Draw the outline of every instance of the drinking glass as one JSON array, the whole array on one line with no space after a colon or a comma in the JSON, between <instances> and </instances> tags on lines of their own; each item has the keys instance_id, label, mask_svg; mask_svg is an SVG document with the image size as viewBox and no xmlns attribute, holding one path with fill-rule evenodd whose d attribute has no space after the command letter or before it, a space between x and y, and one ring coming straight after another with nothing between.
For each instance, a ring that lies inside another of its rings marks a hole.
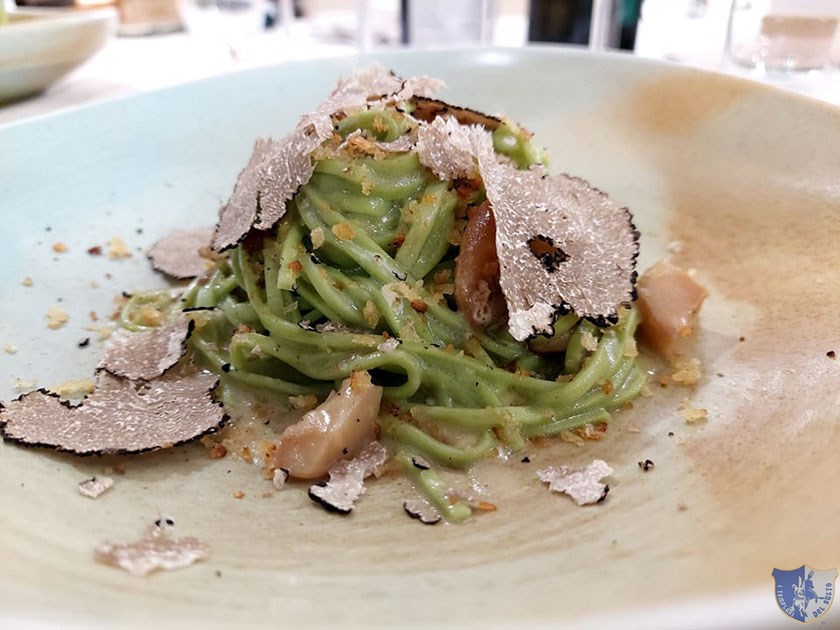
<instances>
[{"instance_id":1,"label":"drinking glass","mask_svg":"<svg viewBox=\"0 0 840 630\"><path fill-rule=\"evenodd\" d=\"M733 62L742 66L775 73L797 72L826 69L840 60L840 0L733 0L729 19L726 43L726 55Z\"/></svg>"}]
</instances>

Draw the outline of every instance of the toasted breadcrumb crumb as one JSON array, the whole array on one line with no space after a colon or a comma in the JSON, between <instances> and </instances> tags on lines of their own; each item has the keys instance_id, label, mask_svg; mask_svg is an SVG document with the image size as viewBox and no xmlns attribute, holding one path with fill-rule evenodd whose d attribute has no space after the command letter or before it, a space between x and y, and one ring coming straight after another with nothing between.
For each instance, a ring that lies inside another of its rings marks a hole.
<instances>
[{"instance_id":1,"label":"toasted breadcrumb crumb","mask_svg":"<svg viewBox=\"0 0 840 630\"><path fill-rule=\"evenodd\" d=\"M73 398L91 394L95 388L95 383L89 379L84 379L80 380L69 380L53 388L52 391L62 397L66 398L68 397Z\"/></svg>"},{"instance_id":2,"label":"toasted breadcrumb crumb","mask_svg":"<svg viewBox=\"0 0 840 630\"><path fill-rule=\"evenodd\" d=\"M47 325L49 329L55 330L59 329L65 325L69 319L68 313L58 305L54 305L49 308L46 315L48 321Z\"/></svg>"},{"instance_id":3,"label":"toasted breadcrumb crumb","mask_svg":"<svg viewBox=\"0 0 840 630\"><path fill-rule=\"evenodd\" d=\"M589 331L585 330L581 335L581 344L583 348L591 352L596 352L598 345L598 339Z\"/></svg>"},{"instance_id":4,"label":"toasted breadcrumb crumb","mask_svg":"<svg viewBox=\"0 0 840 630\"><path fill-rule=\"evenodd\" d=\"M96 326L90 325L85 327L85 330L96 333L100 341L103 341L109 338L113 334L114 328L110 326Z\"/></svg>"},{"instance_id":5,"label":"toasted breadcrumb crumb","mask_svg":"<svg viewBox=\"0 0 840 630\"><path fill-rule=\"evenodd\" d=\"M341 222L343 223L338 223L332 226L331 230L334 235L339 239L345 241L351 240L355 237L355 233L350 225L345 222Z\"/></svg>"},{"instance_id":6,"label":"toasted breadcrumb crumb","mask_svg":"<svg viewBox=\"0 0 840 630\"><path fill-rule=\"evenodd\" d=\"M107 255L109 259L120 259L130 257L132 256L131 250L122 238L118 236L114 236L108 244L108 251Z\"/></svg>"},{"instance_id":7,"label":"toasted breadcrumb crumb","mask_svg":"<svg viewBox=\"0 0 840 630\"><path fill-rule=\"evenodd\" d=\"M708 418L708 413L707 408L695 407L691 405L689 399L684 399L680 406L681 413L686 422L690 424L702 422L706 421Z\"/></svg>"},{"instance_id":8,"label":"toasted breadcrumb crumb","mask_svg":"<svg viewBox=\"0 0 840 630\"><path fill-rule=\"evenodd\" d=\"M227 453L226 447L222 444L216 444L209 450L208 454L210 459L220 459L225 457Z\"/></svg>"},{"instance_id":9,"label":"toasted breadcrumb crumb","mask_svg":"<svg viewBox=\"0 0 840 630\"><path fill-rule=\"evenodd\" d=\"M59 242L54 243L52 246L53 251L57 253L64 253L68 251L68 246L64 243L59 241Z\"/></svg>"},{"instance_id":10,"label":"toasted breadcrumb crumb","mask_svg":"<svg viewBox=\"0 0 840 630\"><path fill-rule=\"evenodd\" d=\"M322 227L317 227L310 232L310 238L312 245L314 249L318 249L324 245L325 239L324 233Z\"/></svg>"},{"instance_id":11,"label":"toasted breadcrumb crumb","mask_svg":"<svg viewBox=\"0 0 840 630\"><path fill-rule=\"evenodd\" d=\"M21 284L26 287L30 287L33 286L33 280L31 277L27 276L21 280Z\"/></svg>"},{"instance_id":12,"label":"toasted breadcrumb crumb","mask_svg":"<svg viewBox=\"0 0 840 630\"><path fill-rule=\"evenodd\" d=\"M30 379L12 378L12 386L17 390L27 390L34 389L38 383L36 379Z\"/></svg>"},{"instance_id":13,"label":"toasted breadcrumb crumb","mask_svg":"<svg viewBox=\"0 0 840 630\"><path fill-rule=\"evenodd\" d=\"M574 444L577 446L585 446L585 441L580 436L576 434L571 431L564 431L560 433L560 437L562 441Z\"/></svg>"},{"instance_id":14,"label":"toasted breadcrumb crumb","mask_svg":"<svg viewBox=\"0 0 840 630\"><path fill-rule=\"evenodd\" d=\"M314 409L318 404L318 398L313 394L306 394L308 395L292 396L289 397L289 401L293 408L296 410L305 412Z\"/></svg>"},{"instance_id":15,"label":"toasted breadcrumb crumb","mask_svg":"<svg viewBox=\"0 0 840 630\"><path fill-rule=\"evenodd\" d=\"M140 307L137 312L135 323L143 326L154 327L158 327L162 325L165 319L162 311L148 304Z\"/></svg>"},{"instance_id":16,"label":"toasted breadcrumb crumb","mask_svg":"<svg viewBox=\"0 0 840 630\"><path fill-rule=\"evenodd\" d=\"M236 499L241 499L245 497L245 493L243 491L239 490L235 492L234 492L232 496Z\"/></svg>"},{"instance_id":17,"label":"toasted breadcrumb crumb","mask_svg":"<svg viewBox=\"0 0 840 630\"><path fill-rule=\"evenodd\" d=\"M8 344L4 346L4 351L8 354L12 355L17 353L17 349L14 345Z\"/></svg>"},{"instance_id":18,"label":"toasted breadcrumb crumb","mask_svg":"<svg viewBox=\"0 0 840 630\"><path fill-rule=\"evenodd\" d=\"M363 315L367 324L372 328L375 328L379 322L381 315L378 309L372 301L367 301L363 309Z\"/></svg>"},{"instance_id":19,"label":"toasted breadcrumb crumb","mask_svg":"<svg viewBox=\"0 0 840 630\"><path fill-rule=\"evenodd\" d=\"M673 373L671 374L671 378L674 382L689 386L697 384L702 375L701 363L697 358L690 359L681 359L675 364Z\"/></svg>"}]
</instances>

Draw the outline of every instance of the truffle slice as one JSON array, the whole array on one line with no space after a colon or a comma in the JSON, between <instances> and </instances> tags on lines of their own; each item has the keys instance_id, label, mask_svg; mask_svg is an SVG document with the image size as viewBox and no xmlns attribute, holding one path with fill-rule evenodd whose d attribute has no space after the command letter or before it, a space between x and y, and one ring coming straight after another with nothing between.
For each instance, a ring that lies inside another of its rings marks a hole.
<instances>
[{"instance_id":1,"label":"truffle slice","mask_svg":"<svg viewBox=\"0 0 840 630\"><path fill-rule=\"evenodd\" d=\"M469 127L461 125L453 118L434 118L430 123L419 125L416 149L420 163L427 167L441 180L450 180L459 178L472 179L477 175L476 150L485 136L489 142L489 134L477 126ZM492 153L492 142L489 149Z\"/></svg>"},{"instance_id":2,"label":"truffle slice","mask_svg":"<svg viewBox=\"0 0 840 630\"><path fill-rule=\"evenodd\" d=\"M177 230L155 243L147 254L152 264L153 268L175 278L184 279L200 276L208 270L208 259L202 256L198 251L209 247L213 238L214 227L208 227L192 230Z\"/></svg>"},{"instance_id":3,"label":"truffle slice","mask_svg":"<svg viewBox=\"0 0 840 630\"><path fill-rule=\"evenodd\" d=\"M162 326L149 331L135 332L120 328L113 333L106 344L104 355L98 367L119 376L134 380L138 379L149 380L158 377L174 366L186 352L186 342L194 328L194 321L180 314Z\"/></svg>"},{"instance_id":4,"label":"truffle slice","mask_svg":"<svg viewBox=\"0 0 840 630\"><path fill-rule=\"evenodd\" d=\"M478 127L458 125L451 117L444 122L439 118L419 132L418 147L422 162L441 177L468 176L467 164L475 158L496 223L496 246L500 267L500 284L509 312L508 328L515 339L521 341L541 333L550 334L557 314L571 311L600 325L617 321L619 307L635 299L635 264L638 253L638 235L629 212L583 180L565 175L549 176L540 165L523 171L497 159L489 132Z\"/></svg>"},{"instance_id":5,"label":"truffle slice","mask_svg":"<svg viewBox=\"0 0 840 630\"><path fill-rule=\"evenodd\" d=\"M500 118L482 113L473 109L452 105L441 100L434 99L421 96L416 96L410 100L414 107L412 117L425 122L432 122L439 117L452 117L462 125L478 125L493 132L503 123Z\"/></svg>"},{"instance_id":6,"label":"truffle slice","mask_svg":"<svg viewBox=\"0 0 840 630\"><path fill-rule=\"evenodd\" d=\"M568 494L579 505L595 504L604 500L609 492L609 486L601 482L601 479L612 474L613 470L605 461L596 459L591 462L585 469L573 469L567 466L551 467L538 471L537 475L541 481L548 483L551 491Z\"/></svg>"},{"instance_id":7,"label":"truffle slice","mask_svg":"<svg viewBox=\"0 0 840 630\"><path fill-rule=\"evenodd\" d=\"M374 441L368 444L357 457L349 460L341 460L329 469L329 481L316 483L309 488L309 497L328 511L346 515L352 511L355 503L366 491L364 484L364 479L373 474L382 467L387 459L387 450L378 442Z\"/></svg>"},{"instance_id":8,"label":"truffle slice","mask_svg":"<svg viewBox=\"0 0 840 630\"><path fill-rule=\"evenodd\" d=\"M159 535L145 538L136 542L119 544L104 543L96 547L94 555L96 562L120 568L136 576L144 576L159 570L171 570L183 568L206 558L209 548L205 543L193 537L171 538L165 535Z\"/></svg>"},{"instance_id":9,"label":"truffle slice","mask_svg":"<svg viewBox=\"0 0 840 630\"><path fill-rule=\"evenodd\" d=\"M270 138L268 139L257 139L249 162L239 175L232 195L227 203L221 208L218 222L214 230L212 246L215 251L223 251L237 245L250 230L257 216L258 204L258 192L262 174L261 167L270 157L278 153L283 145L280 141ZM310 162L308 154L304 156L306 163Z\"/></svg>"},{"instance_id":10,"label":"truffle slice","mask_svg":"<svg viewBox=\"0 0 840 630\"><path fill-rule=\"evenodd\" d=\"M629 304L635 297L635 264L638 253L638 234L628 211L583 180L565 175L547 176L539 166L528 171L520 171L485 157L479 157L480 170L496 222L496 241L500 267L500 283L509 311L508 327L513 337L520 341L537 334L551 334L553 321L558 313L573 312L600 325L617 321L619 306Z\"/></svg>"},{"instance_id":11,"label":"truffle slice","mask_svg":"<svg viewBox=\"0 0 840 630\"><path fill-rule=\"evenodd\" d=\"M430 504L426 501L418 499L411 499L403 501L403 508L408 516L419 521L425 525L435 525L441 522L442 518L439 512Z\"/></svg>"},{"instance_id":12,"label":"truffle slice","mask_svg":"<svg viewBox=\"0 0 840 630\"><path fill-rule=\"evenodd\" d=\"M308 182L315 170L311 154L325 141L333 136L332 115L339 111L367 107L369 101L399 95L429 94L436 84L425 78L404 80L377 66L365 72L357 74L341 84L315 111L304 115L290 134L281 140L258 140L249 163L239 176L232 197L222 209L213 239L213 249L223 251L237 245L252 228L263 231L270 230L285 213L287 204L301 186Z\"/></svg>"},{"instance_id":13,"label":"truffle slice","mask_svg":"<svg viewBox=\"0 0 840 630\"><path fill-rule=\"evenodd\" d=\"M57 395L41 390L27 393L0 409L0 433L6 441L28 446L40 446L81 455L102 454L131 454L175 446L195 439L220 428L227 419L220 405L212 399L212 391L218 383L217 375L200 372L186 373L169 373L147 383L136 383L101 370L97 376L97 387L93 394L77 406L62 402Z\"/></svg>"}]
</instances>

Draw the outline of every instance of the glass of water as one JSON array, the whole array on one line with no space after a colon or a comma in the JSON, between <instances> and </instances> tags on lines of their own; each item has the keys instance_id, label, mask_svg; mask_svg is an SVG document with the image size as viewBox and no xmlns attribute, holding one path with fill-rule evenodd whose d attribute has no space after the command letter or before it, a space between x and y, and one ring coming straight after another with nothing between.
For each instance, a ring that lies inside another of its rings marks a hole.
<instances>
[{"instance_id":1,"label":"glass of water","mask_svg":"<svg viewBox=\"0 0 840 630\"><path fill-rule=\"evenodd\" d=\"M731 61L742 66L775 73L799 72L826 69L840 62L840 0L733 0L729 20L726 44L726 54Z\"/></svg>"}]
</instances>

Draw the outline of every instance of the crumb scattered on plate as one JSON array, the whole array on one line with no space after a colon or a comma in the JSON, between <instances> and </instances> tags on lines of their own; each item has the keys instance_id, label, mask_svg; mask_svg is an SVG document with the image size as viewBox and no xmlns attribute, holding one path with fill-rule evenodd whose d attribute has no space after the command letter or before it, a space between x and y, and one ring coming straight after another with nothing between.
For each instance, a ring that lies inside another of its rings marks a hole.
<instances>
[{"instance_id":1,"label":"crumb scattered on plate","mask_svg":"<svg viewBox=\"0 0 840 630\"><path fill-rule=\"evenodd\" d=\"M163 532L156 535L151 535L136 542L116 544L112 543L104 543L97 546L94 553L95 560L100 563L122 569L136 576L145 576L159 570L172 570L187 567L208 557L209 548L205 543L194 537L171 538Z\"/></svg>"},{"instance_id":2,"label":"crumb scattered on plate","mask_svg":"<svg viewBox=\"0 0 840 630\"><path fill-rule=\"evenodd\" d=\"M64 309L57 305L54 305L48 308L46 315L48 321L47 325L50 329L55 330L59 329L65 325L69 319L69 314Z\"/></svg>"},{"instance_id":3,"label":"crumb scattered on plate","mask_svg":"<svg viewBox=\"0 0 840 630\"><path fill-rule=\"evenodd\" d=\"M551 467L538 471L537 475L541 481L548 483L551 491L568 494L579 505L588 505L598 503L605 499L609 490L609 486L600 480L613 473L613 469L603 460L595 459L585 469L575 469L565 466Z\"/></svg>"},{"instance_id":4,"label":"crumb scattered on plate","mask_svg":"<svg viewBox=\"0 0 840 630\"><path fill-rule=\"evenodd\" d=\"M113 487L115 481L111 478L106 476L95 476L78 483L78 492L82 495L93 499L97 498Z\"/></svg>"},{"instance_id":5,"label":"crumb scattered on plate","mask_svg":"<svg viewBox=\"0 0 840 630\"><path fill-rule=\"evenodd\" d=\"M107 255L109 259L119 259L131 257L132 253L130 249L123 239L119 236L115 236L108 242L108 248Z\"/></svg>"},{"instance_id":6,"label":"crumb scattered on plate","mask_svg":"<svg viewBox=\"0 0 840 630\"><path fill-rule=\"evenodd\" d=\"M705 408L692 406L689 399L684 399L680 406L680 412L687 423L692 424L706 421L708 418L708 410Z\"/></svg>"}]
</instances>

